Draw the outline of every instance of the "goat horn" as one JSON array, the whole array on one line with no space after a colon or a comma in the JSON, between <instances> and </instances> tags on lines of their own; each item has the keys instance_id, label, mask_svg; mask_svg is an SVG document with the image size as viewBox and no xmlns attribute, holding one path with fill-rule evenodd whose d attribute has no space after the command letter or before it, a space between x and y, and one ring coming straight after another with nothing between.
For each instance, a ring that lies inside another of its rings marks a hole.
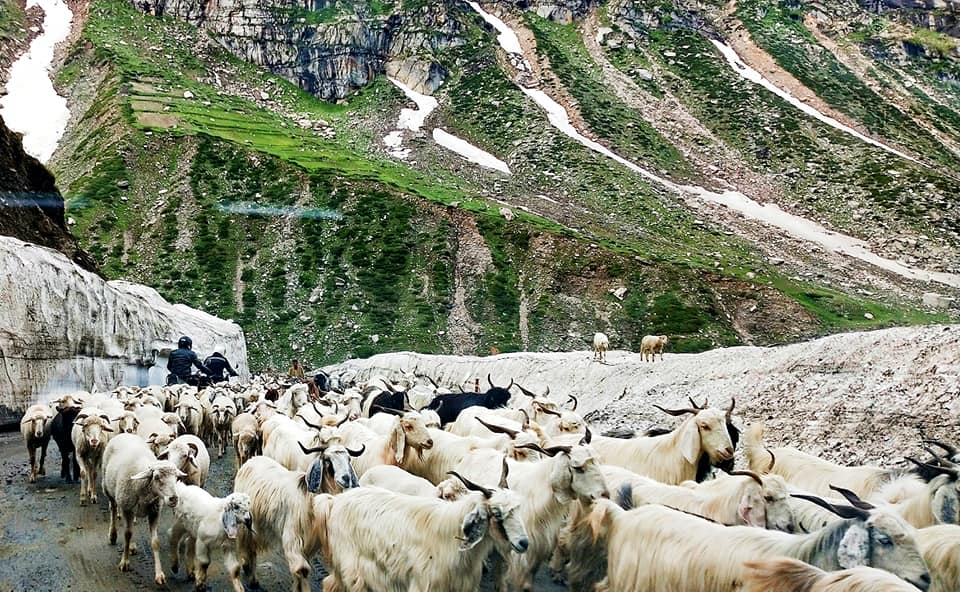
<instances>
[{"instance_id":1,"label":"goat horn","mask_svg":"<svg viewBox=\"0 0 960 592\"><path fill-rule=\"evenodd\" d=\"M466 392L463 388L461 384L458 384L457 386L459 389L461 393L466 393Z\"/></svg>"},{"instance_id":2,"label":"goat horn","mask_svg":"<svg viewBox=\"0 0 960 592\"><path fill-rule=\"evenodd\" d=\"M381 378L381 380L383 383L391 393L395 393L397 392L391 384L385 379Z\"/></svg>"},{"instance_id":3,"label":"goat horn","mask_svg":"<svg viewBox=\"0 0 960 592\"><path fill-rule=\"evenodd\" d=\"M491 388L495 388L495 386L492 382L491 375L489 372L487 377L488 379L488 383L489 383Z\"/></svg>"},{"instance_id":4,"label":"goat horn","mask_svg":"<svg viewBox=\"0 0 960 592\"><path fill-rule=\"evenodd\" d=\"M488 423L479 417L475 417L475 419L492 432L496 433L500 433L508 435L511 439L515 438L519 432L505 427L492 424Z\"/></svg>"},{"instance_id":5,"label":"goat horn","mask_svg":"<svg viewBox=\"0 0 960 592\"><path fill-rule=\"evenodd\" d=\"M954 479L960 478L960 472L957 468L930 464L919 461L911 457L904 457L909 461L920 467L935 471L950 476Z\"/></svg>"},{"instance_id":6,"label":"goat horn","mask_svg":"<svg viewBox=\"0 0 960 592\"><path fill-rule=\"evenodd\" d=\"M501 477L499 482L498 487L502 489L507 489L508 485L507 479L509 471L509 467L506 455L504 455L502 461L502 466Z\"/></svg>"},{"instance_id":7,"label":"goat horn","mask_svg":"<svg viewBox=\"0 0 960 592\"><path fill-rule=\"evenodd\" d=\"M829 484L830 489L839 493L854 507L864 510L871 510L876 507L860 499L856 493L848 489Z\"/></svg>"},{"instance_id":8,"label":"goat horn","mask_svg":"<svg viewBox=\"0 0 960 592\"><path fill-rule=\"evenodd\" d=\"M552 456L545 450L542 447L535 443L528 443L524 444L518 445L514 448L520 448L533 450L545 455Z\"/></svg>"},{"instance_id":9,"label":"goat horn","mask_svg":"<svg viewBox=\"0 0 960 592\"><path fill-rule=\"evenodd\" d=\"M537 395L523 387L519 384L515 385L520 389L523 394L529 397L533 398L537 398Z\"/></svg>"},{"instance_id":10,"label":"goat horn","mask_svg":"<svg viewBox=\"0 0 960 592\"><path fill-rule=\"evenodd\" d=\"M700 408L698 404L697 406L697 404L692 397L693 396L688 396L688 400L693 408L701 409Z\"/></svg>"},{"instance_id":11,"label":"goat horn","mask_svg":"<svg viewBox=\"0 0 960 592\"><path fill-rule=\"evenodd\" d=\"M756 473L752 471L746 470L739 470L737 471L732 471L728 473L729 475L742 476L748 476L754 480L762 487L764 484L760 476Z\"/></svg>"},{"instance_id":12,"label":"goat horn","mask_svg":"<svg viewBox=\"0 0 960 592\"><path fill-rule=\"evenodd\" d=\"M430 382L434 387L435 388L439 388L439 386L434 379L430 376L429 375L417 374L416 376L419 378L425 378L430 381Z\"/></svg>"},{"instance_id":13,"label":"goat horn","mask_svg":"<svg viewBox=\"0 0 960 592\"><path fill-rule=\"evenodd\" d=\"M370 410L376 409L380 411L395 415L402 416L404 412L394 409L385 407L378 405L373 405Z\"/></svg>"},{"instance_id":14,"label":"goat horn","mask_svg":"<svg viewBox=\"0 0 960 592\"><path fill-rule=\"evenodd\" d=\"M321 430L324 426L323 425L319 425L313 424L305 419L302 415L298 415L303 422L308 426L317 430Z\"/></svg>"},{"instance_id":15,"label":"goat horn","mask_svg":"<svg viewBox=\"0 0 960 592\"><path fill-rule=\"evenodd\" d=\"M731 400L730 405L727 411L726 412L726 418L728 422L731 420L733 411L735 407L736 401L734 397L731 397Z\"/></svg>"},{"instance_id":16,"label":"goat horn","mask_svg":"<svg viewBox=\"0 0 960 592\"><path fill-rule=\"evenodd\" d=\"M357 451L352 450L348 448L346 449L349 455L353 457L358 457L362 455L364 453L365 449L365 444L362 444L360 449Z\"/></svg>"},{"instance_id":17,"label":"goat horn","mask_svg":"<svg viewBox=\"0 0 960 592\"><path fill-rule=\"evenodd\" d=\"M941 462L949 462L944 458L938 454L932 449L927 446L922 446L923 450L929 453L936 461Z\"/></svg>"},{"instance_id":18,"label":"goat horn","mask_svg":"<svg viewBox=\"0 0 960 592\"><path fill-rule=\"evenodd\" d=\"M589 426L585 426L585 433L579 444L582 445L590 444L592 438L592 434L589 428Z\"/></svg>"},{"instance_id":19,"label":"goat horn","mask_svg":"<svg viewBox=\"0 0 960 592\"><path fill-rule=\"evenodd\" d=\"M312 401L311 403L314 410L318 415L319 416L323 416L324 414L322 411L317 408L317 403L316 401Z\"/></svg>"},{"instance_id":20,"label":"goat horn","mask_svg":"<svg viewBox=\"0 0 960 592\"><path fill-rule=\"evenodd\" d=\"M530 418L528 414L525 409L521 409L518 411L523 414L524 418L523 426L525 428L530 425Z\"/></svg>"},{"instance_id":21,"label":"goat horn","mask_svg":"<svg viewBox=\"0 0 960 592\"><path fill-rule=\"evenodd\" d=\"M510 384L506 387L504 388L509 391L515 384L515 382L513 378L511 378Z\"/></svg>"},{"instance_id":22,"label":"goat horn","mask_svg":"<svg viewBox=\"0 0 960 592\"><path fill-rule=\"evenodd\" d=\"M578 401L576 397L572 395L568 395L568 401L573 401L573 406L570 410L574 411L577 409L578 405Z\"/></svg>"},{"instance_id":23,"label":"goat horn","mask_svg":"<svg viewBox=\"0 0 960 592\"><path fill-rule=\"evenodd\" d=\"M492 490L471 481L467 479L455 471L450 470L446 473L459 479L469 490L483 492L484 497L489 499L494 494Z\"/></svg>"},{"instance_id":24,"label":"goat horn","mask_svg":"<svg viewBox=\"0 0 960 592\"><path fill-rule=\"evenodd\" d=\"M298 445L299 445L304 454L311 454L315 452L323 452L326 448L326 446L322 446L308 449L302 443L298 441Z\"/></svg>"},{"instance_id":25,"label":"goat horn","mask_svg":"<svg viewBox=\"0 0 960 592\"><path fill-rule=\"evenodd\" d=\"M538 404L538 409L539 407L540 412L547 414L552 415L559 417L563 417L561 413L547 408L540 404Z\"/></svg>"},{"instance_id":26,"label":"goat horn","mask_svg":"<svg viewBox=\"0 0 960 592\"><path fill-rule=\"evenodd\" d=\"M870 515L868 511L858 508L850 506L836 506L817 496L805 494L790 494L793 498L803 499L814 503L824 508L845 519L856 518L866 520Z\"/></svg>"},{"instance_id":27,"label":"goat horn","mask_svg":"<svg viewBox=\"0 0 960 592\"><path fill-rule=\"evenodd\" d=\"M958 449L954 446L943 442L938 440L930 439L924 439L922 443L933 445L943 449L948 455L953 456L958 453Z\"/></svg>"},{"instance_id":28,"label":"goat horn","mask_svg":"<svg viewBox=\"0 0 960 592\"><path fill-rule=\"evenodd\" d=\"M559 453L568 453L572 450L572 446L552 446L543 450L548 456L552 457Z\"/></svg>"},{"instance_id":29,"label":"goat horn","mask_svg":"<svg viewBox=\"0 0 960 592\"><path fill-rule=\"evenodd\" d=\"M335 424L334 423L334 427L339 427L346 423L349 419L349 415L345 415L344 418Z\"/></svg>"},{"instance_id":30,"label":"goat horn","mask_svg":"<svg viewBox=\"0 0 960 592\"><path fill-rule=\"evenodd\" d=\"M770 465L766 472L770 472L773 468L776 463L776 459L775 455L773 451L769 449L766 449L771 458L771 460Z\"/></svg>"},{"instance_id":31,"label":"goat horn","mask_svg":"<svg viewBox=\"0 0 960 592\"><path fill-rule=\"evenodd\" d=\"M544 397L546 398L549 397L550 393L550 389L549 385L548 385L543 396Z\"/></svg>"},{"instance_id":32,"label":"goat horn","mask_svg":"<svg viewBox=\"0 0 960 592\"><path fill-rule=\"evenodd\" d=\"M691 414L696 415L700 410L695 408L677 409L667 409L656 404L652 405L657 408L657 409L672 416L679 416L687 414Z\"/></svg>"}]
</instances>

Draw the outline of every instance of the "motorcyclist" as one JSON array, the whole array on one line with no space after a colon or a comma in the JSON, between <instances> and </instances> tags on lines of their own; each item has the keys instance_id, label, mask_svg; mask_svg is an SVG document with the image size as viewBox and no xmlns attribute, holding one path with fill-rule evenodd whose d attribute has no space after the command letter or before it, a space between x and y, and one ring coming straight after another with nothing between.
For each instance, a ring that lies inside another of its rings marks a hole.
<instances>
[{"instance_id":1,"label":"motorcyclist","mask_svg":"<svg viewBox=\"0 0 960 592\"><path fill-rule=\"evenodd\" d=\"M229 376L238 376L238 374L231 366L229 362L222 353L226 348L222 345L217 344L214 352L202 362L211 372L211 378L213 383L217 383L227 381L229 377L224 374L225 370Z\"/></svg>"},{"instance_id":2,"label":"motorcyclist","mask_svg":"<svg viewBox=\"0 0 960 592\"><path fill-rule=\"evenodd\" d=\"M172 351L169 356L167 364L167 368L170 372L167 377L167 384L186 384L191 375L192 367L195 366L202 372L207 375L212 375L211 370L200 361L196 353L192 351L192 341L190 337L186 336L182 336L178 341L178 349Z\"/></svg>"}]
</instances>

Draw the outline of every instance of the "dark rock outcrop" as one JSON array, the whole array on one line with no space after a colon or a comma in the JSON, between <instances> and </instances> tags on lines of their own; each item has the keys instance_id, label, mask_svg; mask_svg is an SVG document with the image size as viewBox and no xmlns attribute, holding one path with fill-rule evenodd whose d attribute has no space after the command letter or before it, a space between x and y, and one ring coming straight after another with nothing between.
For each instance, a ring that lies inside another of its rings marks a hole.
<instances>
[{"instance_id":1,"label":"dark rock outcrop","mask_svg":"<svg viewBox=\"0 0 960 592\"><path fill-rule=\"evenodd\" d=\"M76 241L68 232L65 220L63 199L55 185L53 175L37 160L24 152L20 135L8 129L0 117L0 235L10 236L32 243L53 248L62 252L81 267L89 271L97 272L97 266L93 259L79 247Z\"/></svg>"}]
</instances>

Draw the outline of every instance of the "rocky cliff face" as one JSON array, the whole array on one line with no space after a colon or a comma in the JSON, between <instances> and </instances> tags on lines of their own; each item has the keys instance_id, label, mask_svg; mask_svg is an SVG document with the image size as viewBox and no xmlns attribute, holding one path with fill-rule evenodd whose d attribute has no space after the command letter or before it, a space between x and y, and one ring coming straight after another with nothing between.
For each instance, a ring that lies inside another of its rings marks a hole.
<instances>
[{"instance_id":1,"label":"rocky cliff face","mask_svg":"<svg viewBox=\"0 0 960 592\"><path fill-rule=\"evenodd\" d=\"M195 351L202 356L208 355L216 345L225 346L225 354L241 375L247 375L246 344L240 326L185 306L170 304L149 287L120 281L108 281L79 267L59 252L8 237L0 237L0 412L0 422L16 416L31 404L68 390L110 389L119 384L156 384L164 381L166 354L175 347L179 336L185 334L193 338Z\"/></svg>"},{"instance_id":2,"label":"rocky cliff face","mask_svg":"<svg viewBox=\"0 0 960 592\"><path fill-rule=\"evenodd\" d=\"M862 7L876 14L883 14L918 26L945 33L955 37L960 37L960 1L954 0L859 0Z\"/></svg>"},{"instance_id":3,"label":"rocky cliff face","mask_svg":"<svg viewBox=\"0 0 960 592\"><path fill-rule=\"evenodd\" d=\"M403 81L420 92L432 93L443 80L445 72L434 57L436 53L465 43L457 17L466 8L457 2L396 3L398 8L383 8L378 12L366 2L316 0L303 2L282 0L133 0L134 5L147 12L174 16L203 27L221 44L240 58L263 67L293 82L312 94L327 100L341 99L352 91L368 84L378 75L388 72L401 76L410 76Z\"/></svg>"},{"instance_id":4,"label":"rocky cliff face","mask_svg":"<svg viewBox=\"0 0 960 592\"><path fill-rule=\"evenodd\" d=\"M88 271L96 271L96 264L79 246L67 230L64 214L63 198L54 183L53 175L38 161L24 152L19 134L8 129L0 117L0 235L12 236L28 242L49 247L61 251L75 263Z\"/></svg>"}]
</instances>

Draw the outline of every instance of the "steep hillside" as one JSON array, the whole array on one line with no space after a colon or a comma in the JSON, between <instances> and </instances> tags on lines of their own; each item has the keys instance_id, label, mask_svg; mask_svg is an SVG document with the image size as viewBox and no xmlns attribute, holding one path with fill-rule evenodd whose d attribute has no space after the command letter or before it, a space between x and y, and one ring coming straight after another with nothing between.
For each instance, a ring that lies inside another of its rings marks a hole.
<instances>
[{"instance_id":1,"label":"steep hillside","mask_svg":"<svg viewBox=\"0 0 960 592\"><path fill-rule=\"evenodd\" d=\"M901 80L916 69L911 89L929 91L928 109L906 112L827 48L831 36L804 23L820 11L770 0L742 0L738 3L639 1L542 3L523 13L490 3L520 35L522 55L503 53L485 20L465 2L321 2L309 10L277 0L208 4L187 0L166 3L160 19L119 0L92 0L83 26L56 77L74 116L53 163L81 239L108 275L155 285L164 295L242 323L250 343L251 365L282 364L291 351L318 362L399 349L464 353L578 348L598 329L611 333L618 347L636 349L644 333L669 333L678 352L742 343L777 343L840 330L944 319L919 307L949 306L957 260L956 178L955 89L929 58L908 54L887 76ZM858 259L788 230L768 226L714 202L734 188L758 203L769 203L857 239ZM849 128L827 124L740 75L712 42L739 34L757 51L740 56L809 90L809 101ZM407 99L382 73L439 100L423 131L403 131L401 152L388 144ZM539 89L567 108L574 129L631 162L632 169L552 126L527 87ZM434 127L456 135L505 162L509 175L478 166L439 146L430 135ZM918 281L926 271L943 272L948 285ZM847 77L824 77L817 58ZM874 145L844 129L877 138ZM665 178L637 174L639 166Z\"/></svg>"}]
</instances>

